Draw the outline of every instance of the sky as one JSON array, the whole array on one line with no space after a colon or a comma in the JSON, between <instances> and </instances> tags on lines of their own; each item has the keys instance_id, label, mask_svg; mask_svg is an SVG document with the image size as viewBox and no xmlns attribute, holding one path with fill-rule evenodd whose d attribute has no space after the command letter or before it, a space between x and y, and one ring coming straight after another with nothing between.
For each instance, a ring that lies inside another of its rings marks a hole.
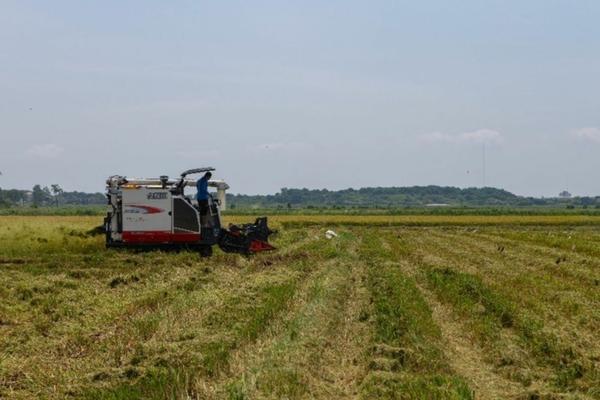
<instances>
[{"instance_id":1,"label":"sky","mask_svg":"<svg viewBox=\"0 0 600 400\"><path fill-rule=\"evenodd\" d=\"M600 2L583 0L475 1L340 1L167 1L149 0L57 1L1 0L0 11L0 188L21 188L58 183L66 190L103 191L106 177L117 174L136 177L175 176L188 168L215 166L215 177L227 180L233 193L263 194L294 187L341 189L348 187L434 185L466 187L495 186L526 196L554 196L566 189L576 195L600 195Z\"/></svg>"}]
</instances>

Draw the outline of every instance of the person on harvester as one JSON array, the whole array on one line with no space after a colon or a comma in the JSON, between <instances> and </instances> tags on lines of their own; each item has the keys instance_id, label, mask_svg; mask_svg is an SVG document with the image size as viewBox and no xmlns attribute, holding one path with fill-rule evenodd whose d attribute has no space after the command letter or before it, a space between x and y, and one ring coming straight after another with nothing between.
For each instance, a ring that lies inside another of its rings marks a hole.
<instances>
[{"instance_id":1,"label":"person on harvester","mask_svg":"<svg viewBox=\"0 0 600 400\"><path fill-rule=\"evenodd\" d=\"M198 179L196 184L197 188L197 193L196 197L198 202L198 207L200 212L201 222L203 226L206 224L206 217L208 213L209 209L209 201L208 182L212 176L211 172L206 172L202 178Z\"/></svg>"}]
</instances>

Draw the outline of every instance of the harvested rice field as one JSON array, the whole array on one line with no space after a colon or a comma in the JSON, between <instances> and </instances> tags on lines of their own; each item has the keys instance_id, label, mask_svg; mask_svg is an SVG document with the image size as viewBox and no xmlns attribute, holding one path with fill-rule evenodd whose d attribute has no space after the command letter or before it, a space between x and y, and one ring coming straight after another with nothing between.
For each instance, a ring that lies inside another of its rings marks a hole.
<instances>
[{"instance_id":1,"label":"harvested rice field","mask_svg":"<svg viewBox=\"0 0 600 400\"><path fill-rule=\"evenodd\" d=\"M600 220L589 216L292 216L273 217L271 223L279 232L272 240L278 251L248 257L216 252L210 259L193 252L105 250L103 238L87 232L102 221L97 217L0 217L0 399L524 399L600 399ZM328 241L323 233L331 228L339 235ZM253 219L231 216L230 220Z\"/></svg>"}]
</instances>

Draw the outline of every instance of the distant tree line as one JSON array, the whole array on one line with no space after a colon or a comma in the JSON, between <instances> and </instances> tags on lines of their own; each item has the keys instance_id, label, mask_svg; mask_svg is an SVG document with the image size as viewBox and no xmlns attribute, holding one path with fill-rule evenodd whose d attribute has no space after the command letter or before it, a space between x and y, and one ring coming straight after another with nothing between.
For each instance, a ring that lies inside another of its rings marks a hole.
<instances>
[{"instance_id":1,"label":"distant tree line","mask_svg":"<svg viewBox=\"0 0 600 400\"><path fill-rule=\"evenodd\" d=\"M31 190L5 189L0 189L0 207L6 208L7 207L28 206L39 207L73 205L91 205L106 204L106 199L103 193L89 193L74 191L65 191L57 184L52 184L50 187L37 184Z\"/></svg>"},{"instance_id":2,"label":"distant tree line","mask_svg":"<svg viewBox=\"0 0 600 400\"><path fill-rule=\"evenodd\" d=\"M600 207L600 197L576 197L568 199L558 198L539 198L518 196L506 190L488 187L482 188L468 188L464 189L453 187L429 186L414 186L412 187L380 187L331 191L326 189L318 190L282 188L280 192L273 195L239 195L228 194L227 202L230 208L298 208L314 207L345 208L364 208L373 207L384 208L438 206L446 205L455 207L459 206L549 206L570 207L581 206L585 207L596 206Z\"/></svg>"},{"instance_id":3,"label":"distant tree line","mask_svg":"<svg viewBox=\"0 0 600 400\"><path fill-rule=\"evenodd\" d=\"M383 187L352 189L333 191L325 189L319 190L284 188L272 195L256 195L228 194L227 198L229 209L275 208L390 208L438 206L463 207L511 207L544 206L566 208L600 208L600 197L546 198L522 197L502 189L488 187L484 188L468 188L464 189L453 187L429 186L415 186L411 187ZM88 193L76 191L66 192L57 184L47 186L35 185L32 190L0 189L0 208L21 206L34 207L93 205L106 205L105 195L101 193Z\"/></svg>"}]
</instances>

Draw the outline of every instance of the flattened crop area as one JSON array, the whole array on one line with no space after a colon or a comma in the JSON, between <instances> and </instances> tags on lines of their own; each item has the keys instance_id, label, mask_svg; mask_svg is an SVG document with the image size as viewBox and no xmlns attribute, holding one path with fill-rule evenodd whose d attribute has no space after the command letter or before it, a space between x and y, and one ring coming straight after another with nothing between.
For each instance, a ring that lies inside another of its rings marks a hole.
<instances>
[{"instance_id":1,"label":"flattened crop area","mask_svg":"<svg viewBox=\"0 0 600 400\"><path fill-rule=\"evenodd\" d=\"M273 239L278 251L248 258L220 253L207 260L192 252L137 252L104 250L102 237L86 233L99 221L89 217L0 217L0 398L97 399L314 399L600 399L600 228L590 221L548 220L493 224L469 218L419 221L414 215L406 225L399 219L389 226L379 219L371 226L366 218L336 220L335 216L322 219L288 216L273 219L280 233ZM324 232L333 228L340 236L328 241Z\"/></svg>"}]
</instances>

